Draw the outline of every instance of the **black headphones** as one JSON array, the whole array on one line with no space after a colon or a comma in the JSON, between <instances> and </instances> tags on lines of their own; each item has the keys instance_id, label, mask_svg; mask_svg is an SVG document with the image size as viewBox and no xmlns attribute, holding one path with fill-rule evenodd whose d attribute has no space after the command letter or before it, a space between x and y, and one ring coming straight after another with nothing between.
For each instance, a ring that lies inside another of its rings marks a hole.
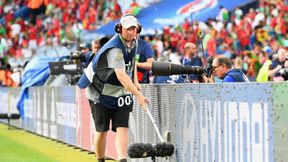
<instances>
[{"instance_id":1,"label":"black headphones","mask_svg":"<svg viewBox=\"0 0 288 162\"><path fill-rule=\"evenodd\" d=\"M118 23L114 26L115 33L116 32L117 33L121 33L122 31L122 26L120 22ZM142 26L137 20L137 27L138 25L137 33L139 34L142 30ZM122 16L121 19L127 16L132 16L136 18L133 14L126 14Z\"/></svg>"}]
</instances>

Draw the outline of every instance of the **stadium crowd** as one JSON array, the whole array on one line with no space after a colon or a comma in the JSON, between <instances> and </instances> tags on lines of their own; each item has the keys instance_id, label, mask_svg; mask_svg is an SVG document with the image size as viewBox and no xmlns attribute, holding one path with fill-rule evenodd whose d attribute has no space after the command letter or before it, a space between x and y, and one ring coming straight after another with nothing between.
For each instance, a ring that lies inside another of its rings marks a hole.
<instances>
[{"instance_id":1,"label":"stadium crowd","mask_svg":"<svg viewBox=\"0 0 288 162\"><path fill-rule=\"evenodd\" d=\"M200 42L203 43L204 53L203 55L199 50L198 55L203 58L203 60L210 56L223 55L241 64L241 67L251 81L255 81L258 73L263 64L267 61L273 59L277 60L278 51L287 55L288 39L287 29L288 21L288 7L283 0L266 1L260 0L258 8L250 8L248 13L244 13L240 6L229 13L222 5L219 9L219 15L215 18L210 18L206 23L197 21L189 22L187 18L182 25L177 28L169 27L163 29L163 34L161 35L154 36L150 42L154 47L156 55L156 60L160 60L164 56L173 56L171 61L175 61L175 52L176 54L176 62L183 52L184 46L187 42L192 42L196 44ZM273 63L272 68L276 67L274 64L279 64L275 62ZM270 75L271 79L269 80L273 80L273 75ZM268 69L264 72L268 74ZM285 59L281 61L283 63Z\"/></svg>"},{"instance_id":2,"label":"stadium crowd","mask_svg":"<svg viewBox=\"0 0 288 162\"><path fill-rule=\"evenodd\" d=\"M279 76L279 70L285 67L284 63L286 59L288 44L288 10L287 1L283 0L259 0L257 8L250 8L246 13L247 7L238 7L229 12L225 7L221 6L217 17L211 18L205 22L188 19L178 26L167 26L163 28L162 32L144 36L144 39L148 41L153 46L154 52L155 60L167 60L177 62L181 57L184 51L184 47L187 42L191 42L197 45L198 51L197 56L202 58L204 65L209 56L223 55L231 59L240 66L251 81L255 81L259 73L260 75L256 81L264 81L273 80L274 76ZM107 1L101 0L65 0L61 1L51 0L5 0L0 2L0 18L4 18L4 23L0 23L0 49L1 67L5 67L9 58L13 58L25 60L31 59L35 54L36 49L43 46L56 46L60 44L63 39L79 41L83 30L93 30L109 21L118 19L126 11L122 11L121 7L117 0L111 0ZM25 6L32 11L40 10L42 14L30 14L28 21L20 17L14 18L14 12ZM134 0L130 7L139 6ZM284 61L280 58L283 54ZM0 80L4 77L0 75ZM275 77L275 81L280 80ZM1 83L6 86L12 86L5 84Z\"/></svg>"}]
</instances>

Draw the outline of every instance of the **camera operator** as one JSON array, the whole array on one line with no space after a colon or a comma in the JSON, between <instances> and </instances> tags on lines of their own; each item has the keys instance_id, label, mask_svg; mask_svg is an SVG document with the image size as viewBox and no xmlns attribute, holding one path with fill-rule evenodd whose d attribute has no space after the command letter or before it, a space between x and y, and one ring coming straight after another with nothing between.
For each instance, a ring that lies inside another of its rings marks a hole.
<instances>
[{"instance_id":1,"label":"camera operator","mask_svg":"<svg viewBox=\"0 0 288 162\"><path fill-rule=\"evenodd\" d=\"M232 63L231 59L228 58L224 56L216 56L218 57L214 58L212 65L213 75L216 76L224 82L249 82L249 80L247 76L239 69L232 68L233 63Z\"/></svg>"},{"instance_id":2,"label":"camera operator","mask_svg":"<svg viewBox=\"0 0 288 162\"><path fill-rule=\"evenodd\" d=\"M86 60L87 64L85 65L89 66L88 65L93 59L96 54L103 45L108 41L109 41L109 39L105 37L99 40L92 40L92 52L87 54L88 58L87 56L87 62ZM85 89L85 93L89 101L89 103L93 102L94 96L95 92L96 94L97 92L93 86L91 85L90 85Z\"/></svg>"},{"instance_id":3,"label":"camera operator","mask_svg":"<svg viewBox=\"0 0 288 162\"><path fill-rule=\"evenodd\" d=\"M109 41L109 38L105 37L104 37L99 40L95 39L96 40L92 40L91 44L87 43L80 44L80 51L83 55L84 53L85 59L84 67L85 69L88 65L93 59L93 58L101 47L107 42Z\"/></svg>"},{"instance_id":4,"label":"camera operator","mask_svg":"<svg viewBox=\"0 0 288 162\"><path fill-rule=\"evenodd\" d=\"M79 56L80 54L80 58L82 62L83 67L86 68L90 62L93 58L93 53L91 48L91 44L89 43L81 43L79 47L80 51Z\"/></svg>"}]
</instances>

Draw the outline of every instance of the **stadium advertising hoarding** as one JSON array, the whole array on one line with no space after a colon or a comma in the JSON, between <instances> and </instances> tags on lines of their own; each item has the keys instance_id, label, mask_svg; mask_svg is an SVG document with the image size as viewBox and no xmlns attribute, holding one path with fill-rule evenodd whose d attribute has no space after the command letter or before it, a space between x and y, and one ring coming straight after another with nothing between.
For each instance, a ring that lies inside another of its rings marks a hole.
<instances>
[{"instance_id":1,"label":"stadium advertising hoarding","mask_svg":"<svg viewBox=\"0 0 288 162\"><path fill-rule=\"evenodd\" d=\"M180 132L176 138L179 144L179 156L177 157L177 161L216 161L227 162L231 161L240 162L252 162L256 161L263 162L273 161L273 155L271 146L273 141L269 139L272 137L271 122L271 118L268 117L271 113L271 109L268 109L269 102L255 102L252 96L241 98L242 97L239 93L235 94L231 94L222 87L222 90L218 93L219 97L212 95L203 95L206 100L195 96L193 92L184 94L184 99L179 108L177 115L177 118L182 119L182 121L177 121L176 128L177 132ZM267 101L266 99L267 95L263 94L264 95L258 96L261 101Z\"/></svg>"},{"instance_id":2,"label":"stadium advertising hoarding","mask_svg":"<svg viewBox=\"0 0 288 162\"><path fill-rule=\"evenodd\" d=\"M150 101L149 107L159 127L161 133L166 138L165 133L170 132L171 136L171 141L176 147L174 156L169 159L171 162L196 161L217 161L226 162L230 161L243 162L279 162L288 160L287 149L288 141L287 112L288 102L286 93L288 89L288 83L273 83L261 84L257 83L241 84L231 84L188 84L166 85L143 85L143 94L148 97ZM39 134L60 140L69 144L93 151L94 151L94 136L95 130L89 107L84 92L73 86L67 87L34 87L29 89L29 97L25 102L25 117L12 124L17 126ZM139 142L157 143L159 140L147 115L136 103L130 119L130 143ZM7 112L9 102L16 102L12 99L7 99L8 93L14 98L19 95L20 89L14 90L7 88L0 88L1 102L0 112ZM107 148L108 155L115 158L115 152ZM148 159L131 160L135 162L150 161L149 157ZM112 149L114 144L114 140L109 140Z\"/></svg>"},{"instance_id":3,"label":"stadium advertising hoarding","mask_svg":"<svg viewBox=\"0 0 288 162\"><path fill-rule=\"evenodd\" d=\"M76 98L76 87L33 87L29 89L29 98L24 101L24 107L25 115L22 121L22 125L24 128L41 135L49 137L53 139L57 139L76 146L76 137L77 115L77 106L75 102Z\"/></svg>"}]
</instances>

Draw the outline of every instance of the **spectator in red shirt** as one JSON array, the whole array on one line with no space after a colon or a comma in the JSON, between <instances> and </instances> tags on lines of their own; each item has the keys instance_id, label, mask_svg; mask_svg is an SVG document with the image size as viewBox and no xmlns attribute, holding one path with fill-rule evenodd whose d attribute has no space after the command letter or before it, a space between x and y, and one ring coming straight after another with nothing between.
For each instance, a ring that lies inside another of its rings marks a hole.
<instances>
[{"instance_id":1,"label":"spectator in red shirt","mask_svg":"<svg viewBox=\"0 0 288 162\"><path fill-rule=\"evenodd\" d=\"M70 15L69 17L69 15L68 8L65 8L62 13L62 21L65 25L69 20Z\"/></svg>"},{"instance_id":2,"label":"spectator in red shirt","mask_svg":"<svg viewBox=\"0 0 288 162\"><path fill-rule=\"evenodd\" d=\"M88 4L84 3L80 5L79 10L79 19L82 20L85 18L85 14L88 9Z\"/></svg>"},{"instance_id":3,"label":"spectator in red shirt","mask_svg":"<svg viewBox=\"0 0 288 162\"><path fill-rule=\"evenodd\" d=\"M210 34L211 36L209 40L208 40L206 45L208 56L212 56L216 55L216 39L217 31L215 30L211 30Z\"/></svg>"},{"instance_id":4,"label":"spectator in red shirt","mask_svg":"<svg viewBox=\"0 0 288 162\"><path fill-rule=\"evenodd\" d=\"M117 0L113 0L113 9L111 10L114 10L117 18L120 18L122 16L122 12L121 7L118 2Z\"/></svg>"},{"instance_id":5,"label":"spectator in red shirt","mask_svg":"<svg viewBox=\"0 0 288 162\"><path fill-rule=\"evenodd\" d=\"M0 16L1 18L4 13L3 5L1 3L0 8Z\"/></svg>"},{"instance_id":6,"label":"spectator in red shirt","mask_svg":"<svg viewBox=\"0 0 288 162\"><path fill-rule=\"evenodd\" d=\"M29 36L29 48L32 49L36 49L36 46L37 32L38 34L37 30L38 31L36 26L32 24L29 24L28 34Z\"/></svg>"},{"instance_id":7,"label":"spectator in red shirt","mask_svg":"<svg viewBox=\"0 0 288 162\"><path fill-rule=\"evenodd\" d=\"M183 33L185 33L188 29L190 25L190 23L187 17L184 21L184 23L182 25Z\"/></svg>"},{"instance_id":8,"label":"spectator in red shirt","mask_svg":"<svg viewBox=\"0 0 288 162\"><path fill-rule=\"evenodd\" d=\"M17 58L21 58L23 56L22 51L22 46L20 45L18 45L16 50L15 55L14 57Z\"/></svg>"},{"instance_id":9,"label":"spectator in red shirt","mask_svg":"<svg viewBox=\"0 0 288 162\"><path fill-rule=\"evenodd\" d=\"M250 18L251 20L255 20L254 19L256 15L256 14L253 8L251 8L250 7L249 12L246 16Z\"/></svg>"},{"instance_id":10,"label":"spectator in red shirt","mask_svg":"<svg viewBox=\"0 0 288 162\"><path fill-rule=\"evenodd\" d=\"M180 36L181 34L177 32L179 31L174 31L171 35L170 39L170 43L172 50L172 52L175 52L178 47L178 43L181 37Z\"/></svg>"},{"instance_id":11,"label":"spectator in red shirt","mask_svg":"<svg viewBox=\"0 0 288 162\"><path fill-rule=\"evenodd\" d=\"M5 15L5 23L9 23L10 21L14 20L14 13L12 9Z\"/></svg>"},{"instance_id":12,"label":"spectator in red shirt","mask_svg":"<svg viewBox=\"0 0 288 162\"><path fill-rule=\"evenodd\" d=\"M89 14L88 12L89 18L90 25L91 24L96 24L97 9L95 8L93 7L95 6L90 6L89 9Z\"/></svg>"},{"instance_id":13,"label":"spectator in red shirt","mask_svg":"<svg viewBox=\"0 0 288 162\"><path fill-rule=\"evenodd\" d=\"M83 27L84 29L89 30L90 28L89 15L86 15L82 22Z\"/></svg>"},{"instance_id":14,"label":"spectator in red shirt","mask_svg":"<svg viewBox=\"0 0 288 162\"><path fill-rule=\"evenodd\" d=\"M237 33L239 41L240 41L241 49L242 50L250 50L250 46L249 48L250 42L250 36L249 32L247 28L244 27L246 26L240 26L240 28L239 28Z\"/></svg>"}]
</instances>

